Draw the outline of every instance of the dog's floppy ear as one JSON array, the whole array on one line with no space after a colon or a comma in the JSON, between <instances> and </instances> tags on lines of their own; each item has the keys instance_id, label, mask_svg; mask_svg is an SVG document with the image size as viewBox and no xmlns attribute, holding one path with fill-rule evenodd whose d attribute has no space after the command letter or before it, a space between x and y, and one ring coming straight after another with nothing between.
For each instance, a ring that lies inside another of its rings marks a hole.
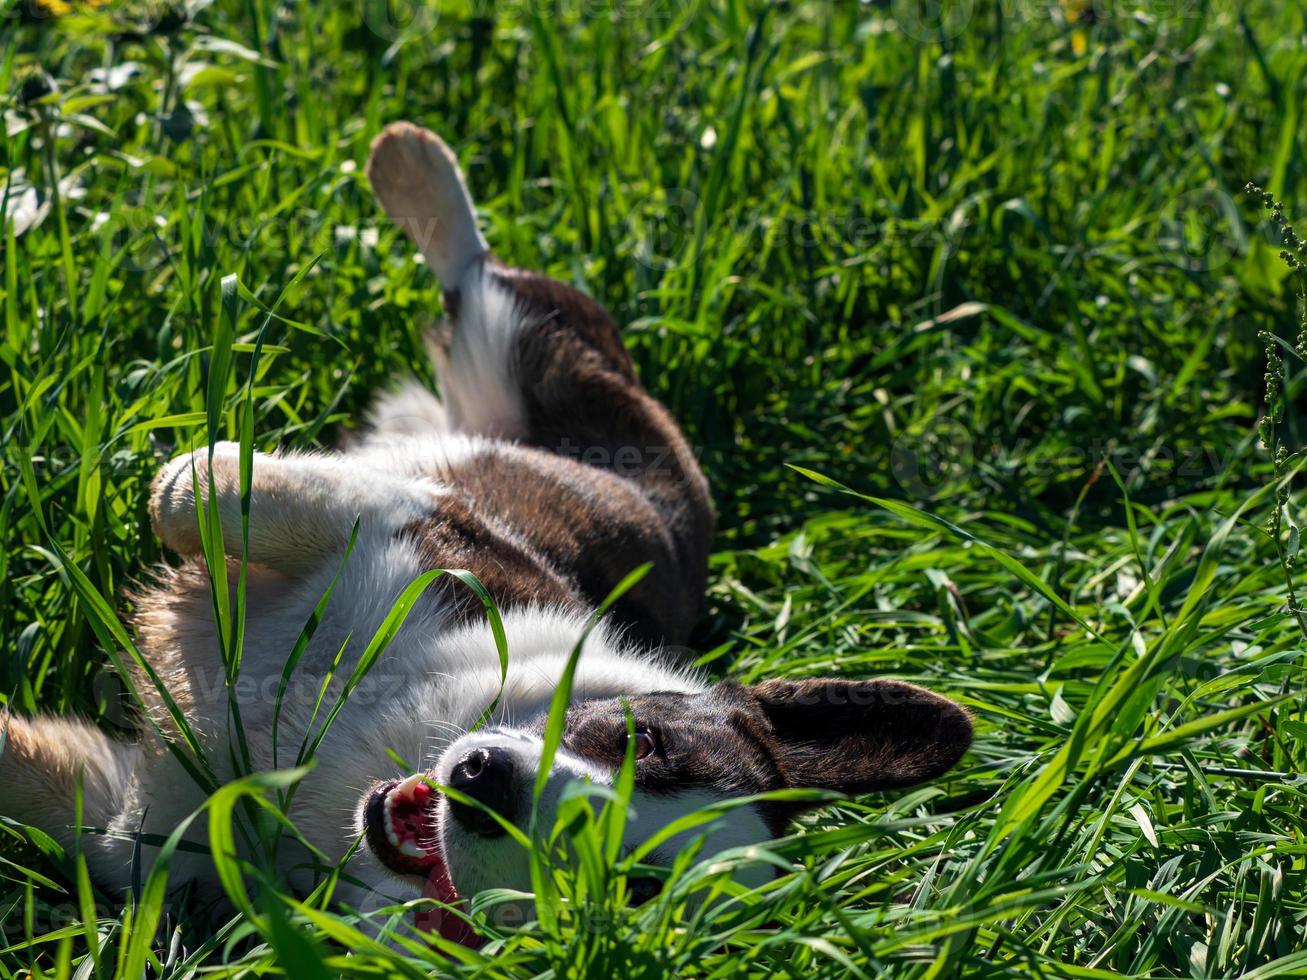
<instances>
[{"instance_id":1,"label":"dog's floppy ear","mask_svg":"<svg viewBox=\"0 0 1307 980\"><path fill-rule=\"evenodd\" d=\"M793 787L830 789L851 794L910 786L944 774L960 759L970 744L973 726L966 711L953 702L916 685L890 680L770 680L749 689L774 730L778 762Z\"/></svg>"}]
</instances>

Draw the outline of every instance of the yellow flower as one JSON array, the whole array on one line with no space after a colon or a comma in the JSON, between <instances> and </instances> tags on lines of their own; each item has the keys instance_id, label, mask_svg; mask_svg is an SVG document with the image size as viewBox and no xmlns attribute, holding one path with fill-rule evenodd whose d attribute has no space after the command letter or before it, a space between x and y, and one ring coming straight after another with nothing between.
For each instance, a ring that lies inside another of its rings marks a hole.
<instances>
[{"instance_id":1,"label":"yellow flower","mask_svg":"<svg viewBox=\"0 0 1307 980\"><path fill-rule=\"evenodd\" d=\"M75 12L80 9L85 10L92 10L97 9L105 4L108 0L78 0L78 2L70 2L70 0L36 0L37 7L52 17L61 17Z\"/></svg>"},{"instance_id":2,"label":"yellow flower","mask_svg":"<svg viewBox=\"0 0 1307 980\"><path fill-rule=\"evenodd\" d=\"M1074 23L1083 18L1087 12L1092 20L1093 12L1091 0L1064 0L1062 5L1065 17L1068 23Z\"/></svg>"}]
</instances>

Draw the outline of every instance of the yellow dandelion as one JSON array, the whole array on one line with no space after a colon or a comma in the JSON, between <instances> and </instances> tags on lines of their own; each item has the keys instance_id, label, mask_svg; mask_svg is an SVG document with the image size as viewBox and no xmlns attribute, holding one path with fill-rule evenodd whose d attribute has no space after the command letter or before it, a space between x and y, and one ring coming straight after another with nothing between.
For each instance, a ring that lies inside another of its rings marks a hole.
<instances>
[{"instance_id":1,"label":"yellow dandelion","mask_svg":"<svg viewBox=\"0 0 1307 980\"><path fill-rule=\"evenodd\" d=\"M78 2L70 2L70 0L35 0L37 7L47 15L53 17L62 17L76 12L80 10L95 10L105 5L108 0L78 0Z\"/></svg>"}]
</instances>

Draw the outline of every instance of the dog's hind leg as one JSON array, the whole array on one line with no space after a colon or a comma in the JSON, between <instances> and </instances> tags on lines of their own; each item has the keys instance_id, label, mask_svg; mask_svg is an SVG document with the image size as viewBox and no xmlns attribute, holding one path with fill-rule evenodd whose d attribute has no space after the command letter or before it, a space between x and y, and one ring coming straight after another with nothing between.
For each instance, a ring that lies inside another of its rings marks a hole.
<instances>
[{"instance_id":1,"label":"dog's hind leg","mask_svg":"<svg viewBox=\"0 0 1307 980\"><path fill-rule=\"evenodd\" d=\"M377 198L391 220L408 235L438 279L444 284L457 283L473 262L488 253L488 246L477 226L472 200L452 151L437 135L408 123L392 124L373 142L367 172Z\"/></svg>"},{"instance_id":2,"label":"dog's hind leg","mask_svg":"<svg viewBox=\"0 0 1307 980\"><path fill-rule=\"evenodd\" d=\"M636 483L675 522L705 540L711 527L706 482L684 437L666 410L640 385L616 324L600 305L580 291L544 275L504 265L492 257L477 227L472 199L452 152L436 134L402 121L387 127L373 142L366 170L380 205L423 254L441 282L451 323L446 337L433 351L443 403L442 422L451 430L467 434L510 438L612 470Z\"/></svg>"},{"instance_id":3,"label":"dog's hind leg","mask_svg":"<svg viewBox=\"0 0 1307 980\"><path fill-rule=\"evenodd\" d=\"M511 365L518 324L516 302L509 292L489 288L482 271L489 247L477 227L472 199L452 151L436 134L408 123L397 123L387 127L373 143L366 170L379 203L394 223L407 235L443 286L452 328L432 335L429 347L436 368L441 398L421 397L412 389L382 399L370 415L380 431L402 434L408 425L422 426L423 416L439 420L427 429L515 439L521 435L522 421Z\"/></svg>"},{"instance_id":4,"label":"dog's hind leg","mask_svg":"<svg viewBox=\"0 0 1307 980\"><path fill-rule=\"evenodd\" d=\"M646 617L666 624L692 622L701 597L713 519L706 480L686 439L667 411L640 384L616 323L597 302L569 285L531 271L508 267L489 254L476 226L470 196L450 151L436 135L406 123L389 126L374 142L367 170L380 204L414 241L442 282L450 323L449 338L435 358L445 420L453 432L509 439L607 471L578 495L603 512L585 515L593 530L573 535L597 584L615 585L614 568L648 559L656 564L646 592L676 596L669 611ZM488 479L480 498L524 527L535 519ZM603 598L604 588L587 588ZM678 636L684 625L666 631Z\"/></svg>"},{"instance_id":5,"label":"dog's hind leg","mask_svg":"<svg viewBox=\"0 0 1307 980\"><path fill-rule=\"evenodd\" d=\"M82 828L101 831L109 827L121 811L133 773L142 755L139 745L114 740L90 724L75 719L44 716L25 719L0 710L0 735L4 742L0 754L0 814L43 831L69 850L78 844L87 855L93 875L110 888L123 884L112 879L122 874L131 850L131 842L118 841L99 833L76 840L75 807L79 782L83 807Z\"/></svg>"}]
</instances>

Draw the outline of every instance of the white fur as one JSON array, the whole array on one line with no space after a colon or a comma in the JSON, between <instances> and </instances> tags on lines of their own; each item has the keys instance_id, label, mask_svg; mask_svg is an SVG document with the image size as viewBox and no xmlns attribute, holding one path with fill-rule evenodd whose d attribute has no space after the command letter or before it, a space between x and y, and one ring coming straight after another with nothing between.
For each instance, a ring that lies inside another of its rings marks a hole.
<instances>
[{"instance_id":1,"label":"white fur","mask_svg":"<svg viewBox=\"0 0 1307 980\"><path fill-rule=\"evenodd\" d=\"M389 217L410 237L438 278L447 283L458 282L471 263L487 253L489 247L478 229L472 200L454 154L438 135L406 123L397 123L387 127L375 140L366 169L377 197Z\"/></svg>"},{"instance_id":2,"label":"white fur","mask_svg":"<svg viewBox=\"0 0 1307 980\"><path fill-rule=\"evenodd\" d=\"M394 391L382 396L368 413L368 421L373 430L364 445L369 445L411 438L430 438L437 433L446 433L452 430L445 408L437 397L415 380L409 380Z\"/></svg>"},{"instance_id":3,"label":"white fur","mask_svg":"<svg viewBox=\"0 0 1307 980\"><path fill-rule=\"evenodd\" d=\"M474 264L458 284L459 304L458 323L447 352L436 351L435 363L443 404L452 428L466 433L515 438L525 433L525 414L516 373L515 345L522 331L537 324L527 316L515 295L495 282L481 263Z\"/></svg>"},{"instance_id":4,"label":"white fur","mask_svg":"<svg viewBox=\"0 0 1307 980\"><path fill-rule=\"evenodd\" d=\"M381 626L397 598L425 569L414 543L395 530L431 512L443 490L439 475L449 466L478 454L524 452L515 445L475 436L436 432L426 439L406 436L371 440L352 454L257 455L252 468L250 559L294 576L253 580L248 595L242 670L234 691L254 772L292 766L300 745L316 736L368 642ZM513 734L511 725L538 720L548 709L558 680L586 624L584 615L545 607L511 609L504 614L509 666L493 723L496 733L465 735L501 691L500 657L486 622L451 626L444 606L428 597L418 602L369 674L343 706L295 796L289 813L302 834L335 861L347 852L357 835L360 804L375 781L404 775L387 750L423 770L448 766L447 759L480 739L512 739L538 760L539 741ZM165 837L204 802L204 793L170 754L148 740L141 750L97 768L113 775L118 792L106 795L95 781L96 814L87 825L108 824L111 834L87 839L83 845L96 877L109 888L128 888L137 833ZM167 649L150 649L151 658L176 665L164 679L186 690L186 711L220 782L236 777L229 697L210 604L201 598L171 625ZM574 699L599 699L659 691L697 692L707 688L703 675L646 650L635 650L602 623L588 636L574 679ZM196 550L194 476L207 483L207 449L171 462L158 477L152 504L156 524L168 545L184 552ZM467 840L447 827L444 842L456 883L466 895L489 885L524 886L525 861L512 844ZM417 897L421 882L396 879L364 846L352 861L340 899L355 908L377 907L394 898ZM272 754L274 703L289 652L338 569L348 529L358 515L361 529L323 617L290 682L277 725L279 752ZM223 443L215 448L212 474L229 551L240 552L238 447ZM633 810L631 844L646 838L662 821L695 809L704 801L698 795L672 800L639 800ZM609 782L610 775L562 752L544 802L551 813L564 784L577 777ZM214 888L209 857L182 851L173 858L173 880L195 879L204 890ZM305 886L304 855L294 845L283 847L283 873ZM344 651L316 718L313 711L323 679L342 647ZM766 839L750 819L730 822L752 839ZM187 836L195 844L208 840L203 817ZM146 844L140 850L147 868L157 850ZM737 832L719 838L734 845Z\"/></svg>"},{"instance_id":5,"label":"white fur","mask_svg":"<svg viewBox=\"0 0 1307 980\"><path fill-rule=\"evenodd\" d=\"M668 864L681 849L699 836L704 836L705 855L771 840L772 835L757 809L750 804L729 810L700 825L674 835L658 846L645 862L651 864ZM643 843L680 818L731 798L703 787L697 787L678 794L662 795L636 790L632 796L631 815L632 827L626 838L630 844Z\"/></svg>"},{"instance_id":6,"label":"white fur","mask_svg":"<svg viewBox=\"0 0 1307 980\"><path fill-rule=\"evenodd\" d=\"M391 219L410 237L448 293L458 295L458 325L446 350L433 350L442 398L438 403L410 388L382 404L378 423L397 417L422 429L452 430L472 434L513 438L522 435L524 419L519 391L515 382L513 353L517 336L528 323L516 298L484 274L488 245L478 229L472 199L452 151L438 136L406 122L389 125L374 142L366 170L378 199Z\"/></svg>"},{"instance_id":7,"label":"white fur","mask_svg":"<svg viewBox=\"0 0 1307 980\"><path fill-rule=\"evenodd\" d=\"M439 398L414 381L383 397L368 416L374 430L363 445L368 446L414 438L427 440L438 434L458 434L496 439L516 439L525 435L525 411L517 376L516 343L522 332L538 324L523 309L514 294L495 282L482 263L474 263L458 283L459 307L457 326L447 347L434 343L431 350L440 394Z\"/></svg>"},{"instance_id":8,"label":"white fur","mask_svg":"<svg viewBox=\"0 0 1307 980\"><path fill-rule=\"evenodd\" d=\"M515 298L485 272L486 243L477 229L472 202L451 151L433 134L402 124L387 129L374 145L368 171L383 207L419 246L432 269L459 297L458 327L437 366L442 400L413 384L384 399L370 418L377 430L353 452L255 455L251 482L248 547L251 568L241 673L233 691L253 772L294 765L300 746L317 737L360 657L404 591L426 568L415 542L396 532L437 509L449 467L483 453L526 453L507 440L524 433L524 410L515 372L516 340L530 324ZM509 662L491 732L466 734L501 690L500 656L486 621L456 625L435 592L419 600L364 681L344 704L295 794L289 813L301 834L334 861L344 857L359 835L359 807L374 782L406 774L389 753L447 777L452 758L487 739L513 745L532 777L540 756L540 741L512 729L542 716L586 623L583 615L540 606L505 612ZM107 824L111 833L81 842L100 884L123 892L130 886L138 834L165 837L205 803L205 793L156 739L117 748L85 725L27 724L4 759L0 812L57 825L60 814L30 811L31 799L69 793L41 782L55 760L66 784L80 773L87 788L88 825ZM178 698L219 783L243 774L230 715L232 706L206 586L187 593L147 593L141 629L151 636L147 654ZM239 448L220 442L209 459L207 448L171 461L155 480L150 515L166 545L185 556L199 554L197 502L211 494L217 502L227 555L242 555ZM589 635L573 681L576 699L706 689L703 676L647 651L636 651L602 623ZM465 895L487 886L523 886L524 857L512 861L500 843L466 839L444 819L441 830L456 884ZM392 876L364 846L353 859L337 898L361 910L418 895L420 883ZM713 800L696 792L675 798L637 798L627 840L632 847L671 819ZM326 611L290 679L274 735L274 704L289 654L341 564L347 536L357 518L360 531ZM613 775L565 752L556 760L543 805L552 813L566 784L579 777L609 783ZM210 857L183 849L174 854L171 881L194 880L205 897L218 897ZM715 822L709 840L726 846L766 838L766 830L755 815ZM307 885L304 855L291 843L280 851L281 874ZM208 842L203 816L186 835L194 844ZM144 876L158 850L141 843Z\"/></svg>"},{"instance_id":9,"label":"white fur","mask_svg":"<svg viewBox=\"0 0 1307 980\"><path fill-rule=\"evenodd\" d=\"M314 453L255 454L252 466L248 553L250 561L290 575L313 570L344 545L355 519L359 519L361 532L386 536L431 513L444 489L440 478L450 467L474 455L496 450L494 443L472 436L436 433L425 439L406 437L378 438L352 454ZM196 479L202 500L215 493L227 553L239 557L242 547L239 444L221 441L213 447L211 491L208 447L173 459L155 479L151 499L151 513L156 533L172 549L181 554L199 554L201 545L198 529Z\"/></svg>"},{"instance_id":10,"label":"white fur","mask_svg":"<svg viewBox=\"0 0 1307 980\"><path fill-rule=\"evenodd\" d=\"M489 626L482 622L450 628L439 603L419 602L364 682L346 703L318 752L314 768L298 788L290 813L301 833L335 860L342 857L358 833L358 807L373 781L405 775L386 752L392 749L416 768L427 768L479 718L500 690L500 658ZM379 628L396 597L422 572L421 562L410 542L372 530L361 534L323 618L286 695L278 729L280 748L275 760L271 748L273 704L287 654L335 570L331 562L283 591L251 591L242 674L235 690L255 771L291 766L301 742L319 731L323 712L310 721L321 678L347 636L353 637L324 701L332 705L368 639ZM135 831L165 836L203 802L204 795L172 757L158 751L145 753L123 792L123 806L110 825L116 836L94 842L93 871L111 887L127 888ZM585 625L584 617L547 608L524 608L504 613L510 666L494 721L529 720L546 711L559 676ZM576 698L602 698L660 690L695 691L705 686L701 675L628 647L603 624L588 637L575 677ZM208 617L184 624L179 639L194 700L189 713L222 780L233 777L227 697L212 621ZM364 847L350 865L350 876L363 883L344 885L341 899L356 908L368 905L376 895L416 897L421 883L397 881ZM208 858L179 852L174 859L174 878L208 878ZM304 858L291 846L284 851L286 875ZM203 819L188 836L197 843L206 842ZM462 890L482 880L456 881ZM155 850L142 848L147 865Z\"/></svg>"},{"instance_id":11,"label":"white fur","mask_svg":"<svg viewBox=\"0 0 1307 980\"><path fill-rule=\"evenodd\" d=\"M448 806L442 804L439 811L439 845L456 883L473 893L493 886L528 891L531 887L527 861L519 843L507 834L489 838L468 832L451 817ZM538 736L506 727L473 733L457 740L442 753L433 772L438 782L448 785L455 765L475 747L498 747L514 758L515 792L518 799L518 826L525 832L529 825L531 799L544 745ZM633 793L622 845L629 852L678 819L729 798L701 786L676 794L654 794L636 789ZM672 837L655 849L645 863L667 863L679 850L702 835L707 854L768 840L772 836L757 810L746 805ZM564 791L570 784L580 781L611 787L617 773L560 747L557 751L538 807L538 825L546 834L552 829ZM697 691L700 686L655 684L658 690ZM623 693L637 693L651 689L637 684Z\"/></svg>"}]
</instances>

